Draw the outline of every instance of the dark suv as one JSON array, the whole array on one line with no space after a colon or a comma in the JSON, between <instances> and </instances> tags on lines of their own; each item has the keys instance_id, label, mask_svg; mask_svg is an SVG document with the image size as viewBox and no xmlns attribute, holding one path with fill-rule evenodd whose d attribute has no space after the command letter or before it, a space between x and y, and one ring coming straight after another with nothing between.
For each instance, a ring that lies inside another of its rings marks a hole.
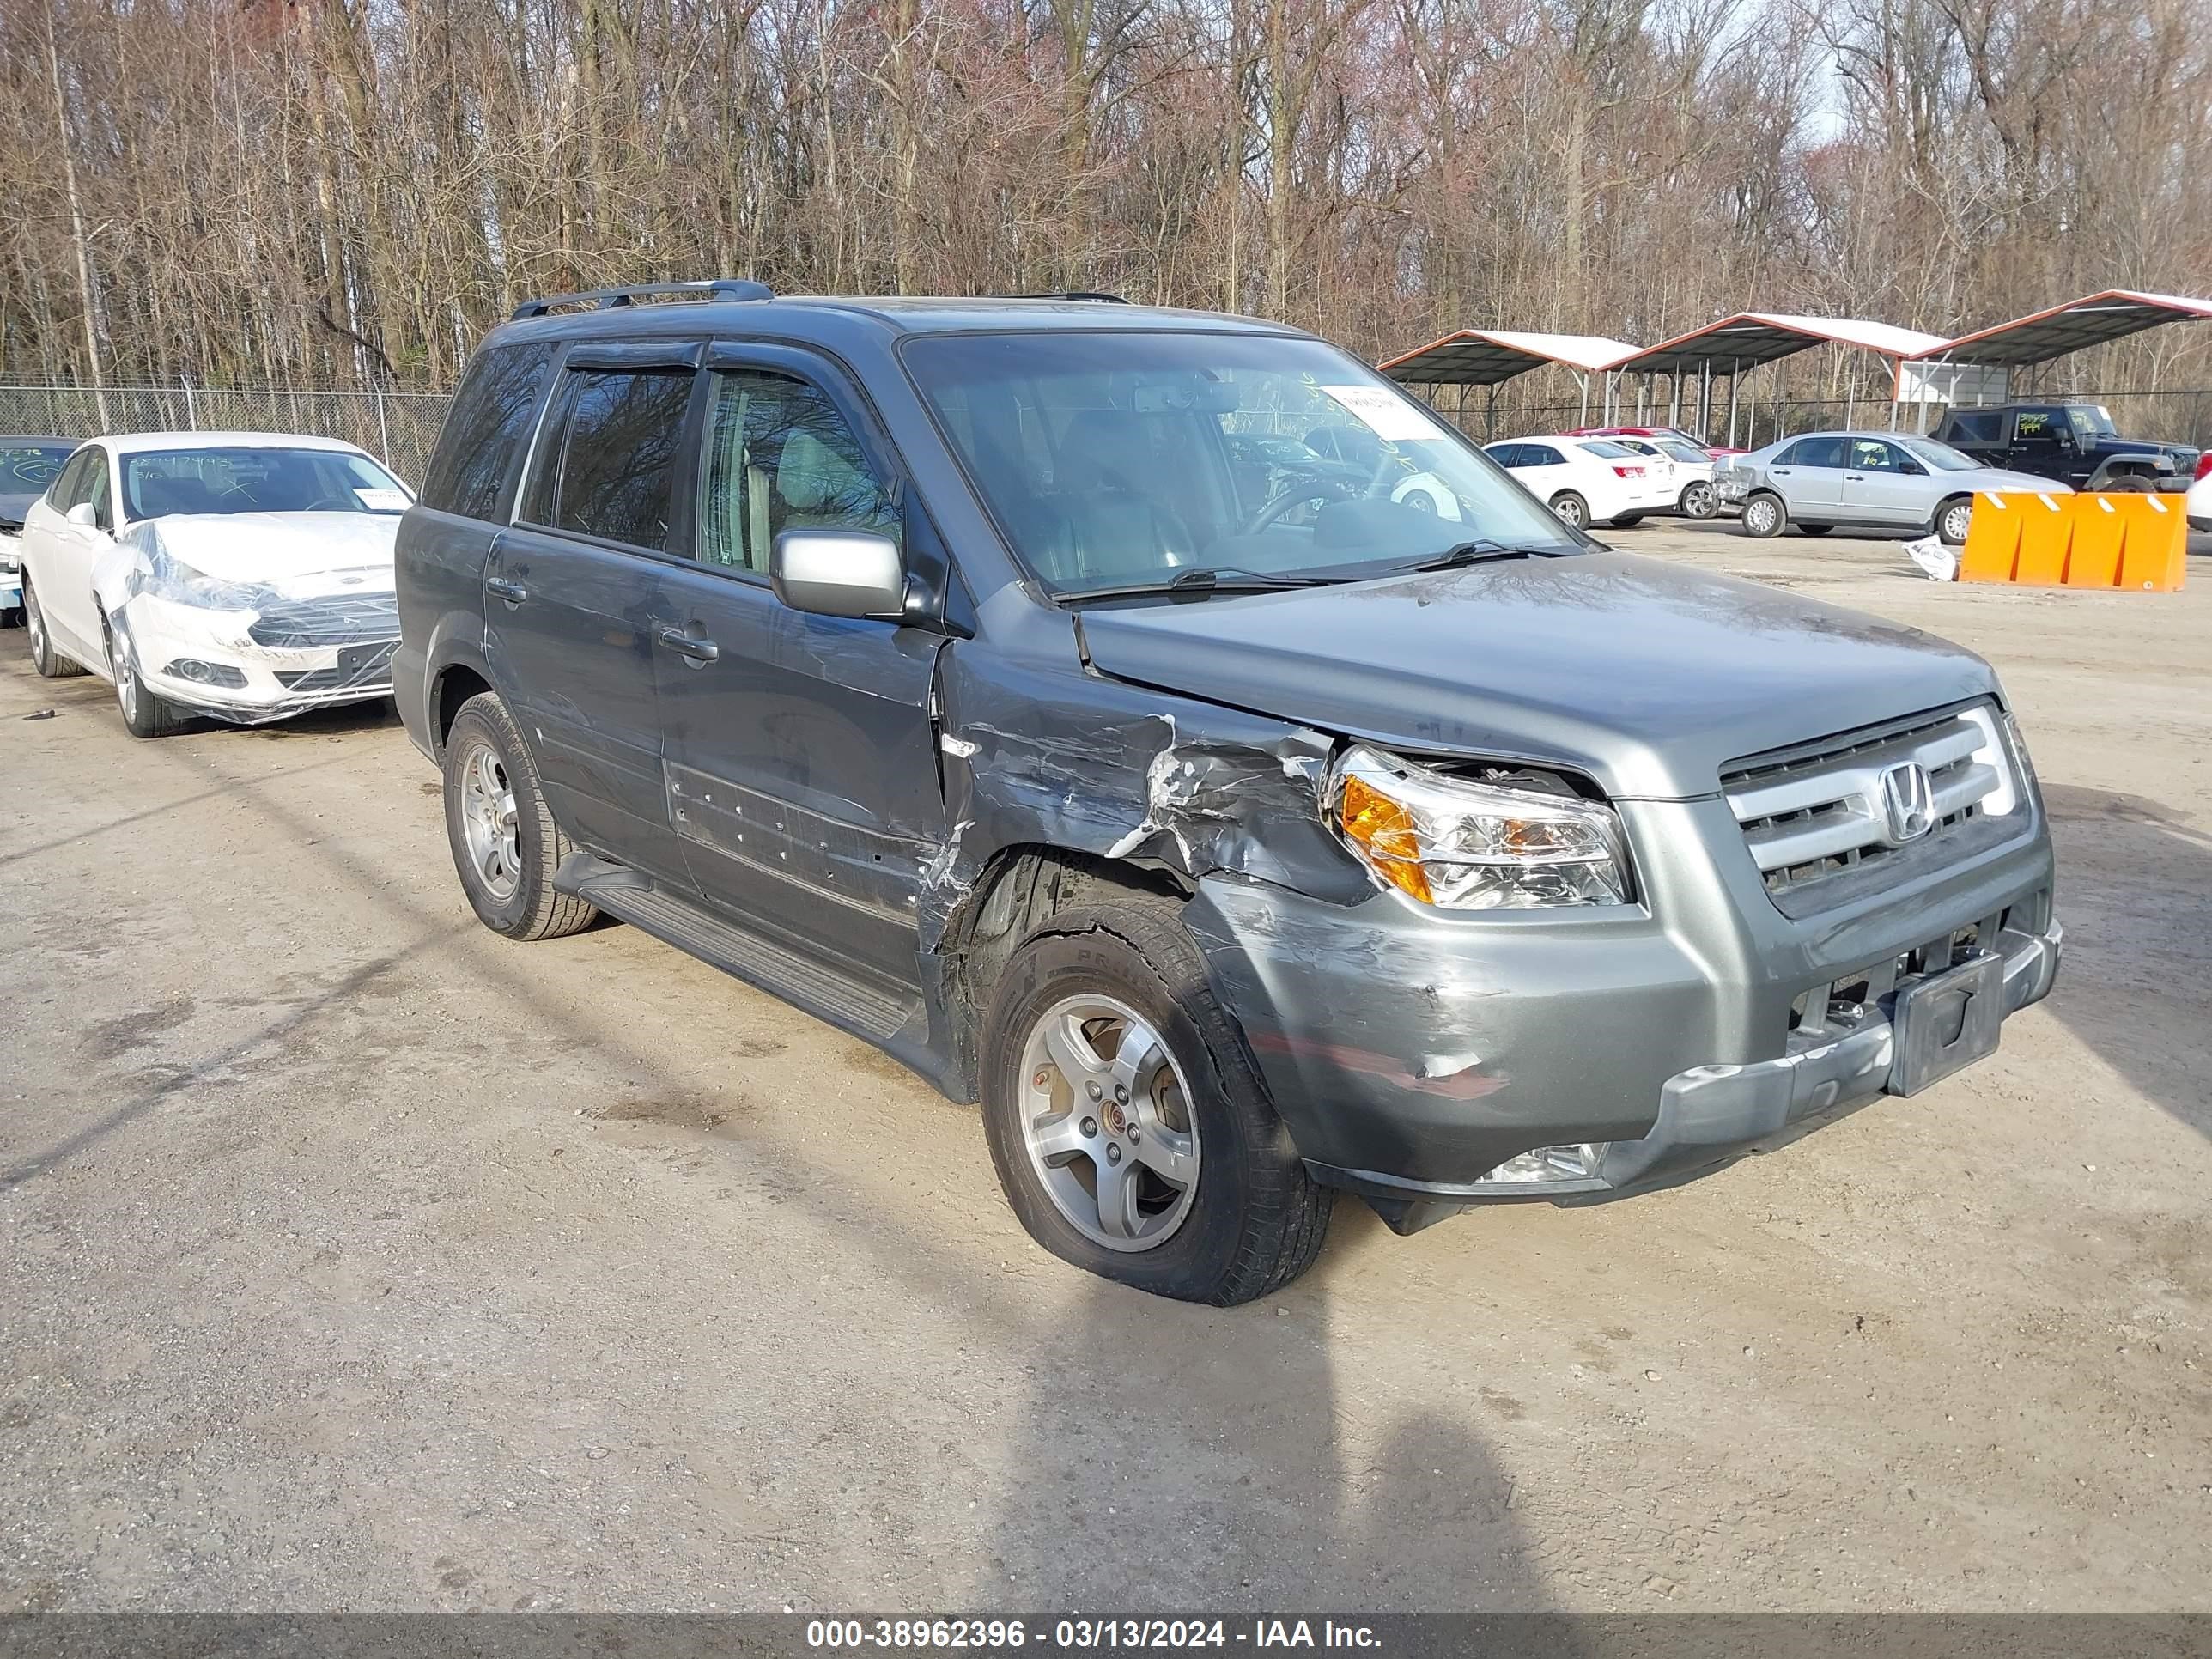
<instances>
[{"instance_id":1,"label":"dark suv","mask_svg":"<svg viewBox=\"0 0 2212 1659\"><path fill-rule=\"evenodd\" d=\"M2121 437L2105 406L2088 404L2021 404L1977 409L1953 408L1934 435L1985 465L2054 478L2078 489L2185 490L2198 459L2198 451L2189 447Z\"/></svg>"},{"instance_id":2,"label":"dark suv","mask_svg":"<svg viewBox=\"0 0 2212 1659\"><path fill-rule=\"evenodd\" d=\"M1252 319L1066 301L782 300L727 282L677 303L629 289L528 304L473 359L398 546L398 699L410 736L443 766L446 822L462 888L486 925L518 940L569 933L605 911L879 1045L957 1100L976 1099L1006 1195L1031 1235L1065 1259L1162 1294L1228 1304L1285 1284L1314 1258L1335 1191L1358 1193L1401 1232L1486 1200L1590 1200L1665 1185L1883 1095L1913 1092L1996 1048L2004 1017L2046 993L2059 958L2050 845L2027 755L1987 665L1931 637L1759 586L1602 550L1364 364L1305 334ZM1248 465L1253 437L1296 437L1328 463L1309 478L1288 444ZM1394 500L1413 472L1426 506Z\"/></svg>"}]
</instances>

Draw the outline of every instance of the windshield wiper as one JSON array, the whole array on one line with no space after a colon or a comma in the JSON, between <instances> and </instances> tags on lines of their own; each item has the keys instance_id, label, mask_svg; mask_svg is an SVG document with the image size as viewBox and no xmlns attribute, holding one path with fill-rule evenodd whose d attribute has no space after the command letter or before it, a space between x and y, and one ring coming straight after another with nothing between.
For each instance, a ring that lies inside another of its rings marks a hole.
<instances>
[{"instance_id":1,"label":"windshield wiper","mask_svg":"<svg viewBox=\"0 0 2212 1659\"><path fill-rule=\"evenodd\" d=\"M1474 564L1518 558L1556 556L1578 549L1546 550L1508 546L1486 538L1461 542L1436 555L1400 568L1406 573L1436 571L1462 568Z\"/></svg>"},{"instance_id":2,"label":"windshield wiper","mask_svg":"<svg viewBox=\"0 0 2212 1659\"><path fill-rule=\"evenodd\" d=\"M1346 579L1340 576L1327 575L1270 574L1224 567L1185 568L1171 578L1062 592L1057 597L1065 601L1078 602L1124 598L1163 596L1185 599L1200 599L1216 593L1268 591L1310 586Z\"/></svg>"}]
</instances>

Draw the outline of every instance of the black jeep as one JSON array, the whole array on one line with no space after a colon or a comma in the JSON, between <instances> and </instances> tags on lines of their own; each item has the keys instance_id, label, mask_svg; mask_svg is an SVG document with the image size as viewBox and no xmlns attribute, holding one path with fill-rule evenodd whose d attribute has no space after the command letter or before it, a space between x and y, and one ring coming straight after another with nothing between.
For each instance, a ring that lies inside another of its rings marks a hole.
<instances>
[{"instance_id":1,"label":"black jeep","mask_svg":"<svg viewBox=\"0 0 2212 1659\"><path fill-rule=\"evenodd\" d=\"M2186 489L2199 455L2191 447L2120 437L2106 408L2094 404L2015 404L1993 407L1951 410L1934 435L1986 465L2054 478L2081 489L2113 488L2165 490Z\"/></svg>"}]
</instances>

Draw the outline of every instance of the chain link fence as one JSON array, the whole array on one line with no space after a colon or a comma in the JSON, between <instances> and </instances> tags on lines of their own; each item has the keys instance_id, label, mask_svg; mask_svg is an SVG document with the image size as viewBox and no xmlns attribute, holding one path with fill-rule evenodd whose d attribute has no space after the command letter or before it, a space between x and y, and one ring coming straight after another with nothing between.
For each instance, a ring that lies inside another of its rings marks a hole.
<instances>
[{"instance_id":1,"label":"chain link fence","mask_svg":"<svg viewBox=\"0 0 2212 1659\"><path fill-rule=\"evenodd\" d=\"M0 433L88 437L104 433L191 430L280 432L334 438L355 444L383 461L404 483L420 484L451 396L444 392L324 392L198 387L183 386L109 387L98 395L87 387L0 386Z\"/></svg>"}]
</instances>

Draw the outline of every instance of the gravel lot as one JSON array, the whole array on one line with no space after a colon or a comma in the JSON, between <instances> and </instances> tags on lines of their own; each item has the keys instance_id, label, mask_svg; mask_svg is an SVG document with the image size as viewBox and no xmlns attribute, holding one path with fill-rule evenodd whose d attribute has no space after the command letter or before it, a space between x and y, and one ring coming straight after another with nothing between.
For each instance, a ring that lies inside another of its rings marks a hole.
<instances>
[{"instance_id":1,"label":"gravel lot","mask_svg":"<svg viewBox=\"0 0 2212 1659\"><path fill-rule=\"evenodd\" d=\"M256 732L209 729L150 745L125 737L104 682L36 680L18 632L0 635L0 929L10 1012L0 1036L0 1608L1077 1609L2212 1609L2212 1067L2206 1064L2212 937L2212 561L2174 598L1936 586L1886 543L1744 540L1730 527L1650 524L1612 539L1875 611L1959 638L1996 660L2021 713L2057 823L2068 964L2054 998L2014 1021L1994 1062L1687 1188L1597 1209L1494 1208L1401 1241L1346 1202L1320 1267L1278 1300L1225 1313L1164 1304L1080 1276L1030 1246L1000 1201L976 1120L872 1051L625 927L517 947L477 926L454 884L430 771L384 707Z\"/></svg>"}]
</instances>

